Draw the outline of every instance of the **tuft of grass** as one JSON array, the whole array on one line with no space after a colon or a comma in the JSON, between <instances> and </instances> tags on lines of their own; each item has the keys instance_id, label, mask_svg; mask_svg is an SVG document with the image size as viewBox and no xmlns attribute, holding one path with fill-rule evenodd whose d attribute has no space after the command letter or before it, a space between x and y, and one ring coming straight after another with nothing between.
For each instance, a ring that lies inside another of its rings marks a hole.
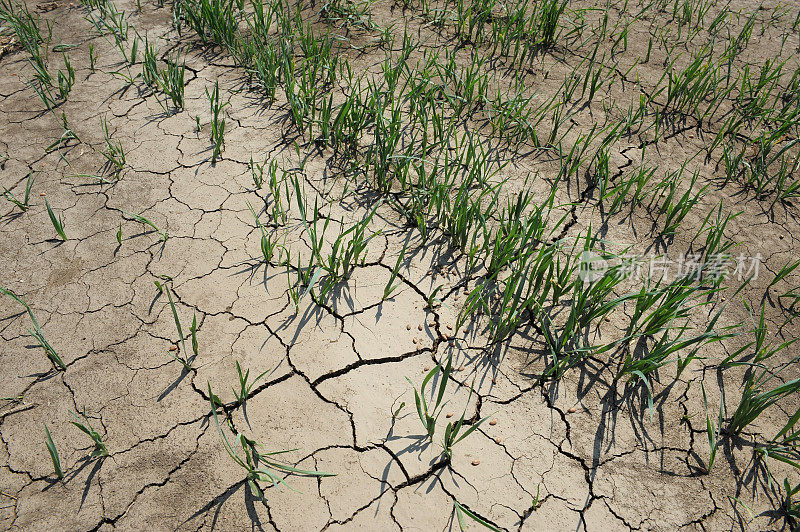
<instances>
[{"instance_id":1,"label":"tuft of grass","mask_svg":"<svg viewBox=\"0 0 800 532\"><path fill-rule=\"evenodd\" d=\"M275 371L277 367L270 370L267 370L260 374L251 381L249 381L250 369L246 370L243 374L240 364L236 360L236 366L239 382L239 390L232 388L235 398L237 403L244 405L246 402L251 392L254 385L260 380Z\"/></svg>"},{"instance_id":2,"label":"tuft of grass","mask_svg":"<svg viewBox=\"0 0 800 532\"><path fill-rule=\"evenodd\" d=\"M197 358L198 354L197 326L196 312L194 312L193 317L192 325L190 327L190 334L192 350L193 354L193 358Z\"/></svg>"},{"instance_id":3,"label":"tuft of grass","mask_svg":"<svg viewBox=\"0 0 800 532\"><path fill-rule=\"evenodd\" d=\"M789 465L800 471L800 427L796 426L800 418L800 409L798 409L778 432L775 436L770 439L767 443L758 445L755 450L764 457L774 459Z\"/></svg>"},{"instance_id":4,"label":"tuft of grass","mask_svg":"<svg viewBox=\"0 0 800 532\"><path fill-rule=\"evenodd\" d=\"M741 400L729 423L726 431L732 435L738 435L767 409L781 399L796 393L800 390L800 378L794 379L767 390L763 388L778 373L770 373L765 368L758 376L752 375L746 381Z\"/></svg>"},{"instance_id":5,"label":"tuft of grass","mask_svg":"<svg viewBox=\"0 0 800 532\"><path fill-rule=\"evenodd\" d=\"M791 530L797 530L798 526L800 526L800 501L793 500L793 498L800 490L800 484L793 487L790 484L788 478L784 478L784 489L785 493L782 508L784 516L789 525Z\"/></svg>"},{"instance_id":6,"label":"tuft of grass","mask_svg":"<svg viewBox=\"0 0 800 532\"><path fill-rule=\"evenodd\" d=\"M272 235L268 234L265 228L258 217L248 200L247 204L249 209L252 214L261 233L260 246L265 265L268 267L274 255L278 242L277 237L273 240Z\"/></svg>"},{"instance_id":7,"label":"tuft of grass","mask_svg":"<svg viewBox=\"0 0 800 532\"><path fill-rule=\"evenodd\" d=\"M446 389L449 376L452 370L452 357L448 357L447 365L444 368L439 364L427 373L421 384L419 390L415 387L412 381L407 377L405 378L413 388L417 413L430 441L433 442L433 437L435 433L437 420L446 404L442 402ZM442 373L436 398L431 409L427 401L426 386L440 372Z\"/></svg>"},{"instance_id":8,"label":"tuft of grass","mask_svg":"<svg viewBox=\"0 0 800 532\"><path fill-rule=\"evenodd\" d=\"M88 47L89 55L90 69L93 74L97 68L95 68L96 64L97 55L93 43L90 43Z\"/></svg>"},{"instance_id":9,"label":"tuft of grass","mask_svg":"<svg viewBox=\"0 0 800 532\"><path fill-rule=\"evenodd\" d=\"M800 259L794 261L790 261L785 264L778 272L772 280L768 285L764 292L766 292L773 286L778 283L794 271L800 264Z\"/></svg>"},{"instance_id":10,"label":"tuft of grass","mask_svg":"<svg viewBox=\"0 0 800 532\"><path fill-rule=\"evenodd\" d=\"M719 442L719 431L721 430L723 419L723 406L721 401L716 425L712 420L708 410L708 405L706 392L702 382L701 384L703 397L706 414L706 424L710 453L706 471L707 475L710 472L714 464Z\"/></svg>"},{"instance_id":11,"label":"tuft of grass","mask_svg":"<svg viewBox=\"0 0 800 532\"><path fill-rule=\"evenodd\" d=\"M47 199L45 199L46 206L49 217L54 228L59 237L64 241L68 240L64 230L63 219L61 215L56 215L50 205Z\"/></svg>"},{"instance_id":12,"label":"tuft of grass","mask_svg":"<svg viewBox=\"0 0 800 532\"><path fill-rule=\"evenodd\" d=\"M8 189L4 188L3 196L9 201L18 207L23 212L27 211L29 205L30 193L38 172L32 171L28 173L23 199L21 201L13 195Z\"/></svg>"},{"instance_id":13,"label":"tuft of grass","mask_svg":"<svg viewBox=\"0 0 800 532\"><path fill-rule=\"evenodd\" d=\"M399 287L401 283L394 284L394 282L397 277L399 270L401 264L405 256L407 245L406 243L403 248L401 252L391 273L389 280L384 288L383 295L383 300L388 299L391 294Z\"/></svg>"},{"instance_id":14,"label":"tuft of grass","mask_svg":"<svg viewBox=\"0 0 800 532\"><path fill-rule=\"evenodd\" d=\"M75 421L69 421L75 426L90 437L94 445L91 455L92 458L107 457L109 453L104 443L100 434L92 427L87 418L84 411L82 415L83 421L74 413L70 411L70 413L75 419Z\"/></svg>"},{"instance_id":15,"label":"tuft of grass","mask_svg":"<svg viewBox=\"0 0 800 532\"><path fill-rule=\"evenodd\" d=\"M45 434L45 443L49 454L51 458L55 474L58 479L63 479L64 475L61 466L60 458L57 450L55 445L53 441L49 430L46 424L44 424Z\"/></svg>"},{"instance_id":16,"label":"tuft of grass","mask_svg":"<svg viewBox=\"0 0 800 532\"><path fill-rule=\"evenodd\" d=\"M120 141L114 141L111 136L109 130L107 121L104 117L101 121L101 123L104 133L106 149L100 153L105 157L109 166L113 169L113 173L118 176L124 167L126 162L125 152Z\"/></svg>"},{"instance_id":17,"label":"tuft of grass","mask_svg":"<svg viewBox=\"0 0 800 532\"><path fill-rule=\"evenodd\" d=\"M211 115L211 138L213 150L212 153L212 164L215 164L223 149L224 145L224 135L226 122L223 111L229 102L221 103L220 98L219 84L216 80L213 90L209 93L208 88L206 88L206 95L210 105Z\"/></svg>"},{"instance_id":18,"label":"tuft of grass","mask_svg":"<svg viewBox=\"0 0 800 532\"><path fill-rule=\"evenodd\" d=\"M0 287L0 294L10 297L22 305L26 310L33 324L33 329L28 329L29 332L44 350L56 369L65 370L66 366L58 354L46 339L42 330L30 306L19 296L7 289Z\"/></svg>"},{"instance_id":19,"label":"tuft of grass","mask_svg":"<svg viewBox=\"0 0 800 532\"><path fill-rule=\"evenodd\" d=\"M473 380L473 386L470 387L470 393L464 410L458 421L454 423L451 422L446 426L442 443L445 453L448 457L452 458L452 447L464 439L477 429L480 425L486 421L488 417L484 417L478 420L466 429L463 433L461 432L464 427L464 419L466 414L466 410L470 399L473 393L474 379Z\"/></svg>"},{"instance_id":20,"label":"tuft of grass","mask_svg":"<svg viewBox=\"0 0 800 532\"><path fill-rule=\"evenodd\" d=\"M443 367L439 364L430 371L423 380L418 391L410 380L406 378L413 388L417 413L431 443L435 434L437 421L448 401L443 400L452 369L452 356L448 356L447 364ZM449 421L443 436L442 447L448 459L452 457L452 447L475 431L488 417L483 418L472 424L463 433L467 404L461 416L455 423ZM428 405L426 388L431 379L441 373L440 381L435 401L432 405ZM467 403L473 394L472 386Z\"/></svg>"},{"instance_id":21,"label":"tuft of grass","mask_svg":"<svg viewBox=\"0 0 800 532\"><path fill-rule=\"evenodd\" d=\"M172 291L166 283L163 284L156 281L156 285L161 292L166 292L171 310L178 333L181 346L180 351L180 356L176 356L170 352L170 356L181 364L187 372L192 369L192 363L197 354L197 345L195 333L196 329L196 314L192 326L192 344L195 355L190 358L186 349L185 340L182 327L172 295Z\"/></svg>"},{"instance_id":22,"label":"tuft of grass","mask_svg":"<svg viewBox=\"0 0 800 532\"><path fill-rule=\"evenodd\" d=\"M217 412L218 398L211 390L210 384L208 384L208 394L211 399L211 407L213 418L225 450L234 462L246 471L246 481L257 498L264 500L264 493L259 484L260 481L268 481L275 487L282 485L293 489L281 476L286 473L308 476L321 477L335 476L335 474L322 472L314 470L304 470L293 467L272 458L274 456L294 451L295 449L263 453L258 449L264 446L236 431L229 419L226 418L228 428L234 436L232 444L222 429Z\"/></svg>"}]
</instances>

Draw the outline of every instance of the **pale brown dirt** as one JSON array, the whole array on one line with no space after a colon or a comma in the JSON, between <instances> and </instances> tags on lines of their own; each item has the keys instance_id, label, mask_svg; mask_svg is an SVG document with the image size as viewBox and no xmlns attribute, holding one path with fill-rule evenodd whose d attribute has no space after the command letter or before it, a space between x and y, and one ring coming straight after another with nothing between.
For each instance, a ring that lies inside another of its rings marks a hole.
<instances>
[{"instance_id":1,"label":"pale brown dirt","mask_svg":"<svg viewBox=\"0 0 800 532\"><path fill-rule=\"evenodd\" d=\"M29 318L11 298L0 299L0 398L0 518L3 528L29 530L246 530L457 530L452 510L453 497L504 530L762 530L782 527L776 497L752 451L753 434L772 433L788 416L776 407L747 429L747 438L725 444L710 475L704 472L708 449L700 382L705 380L712 412L725 394L735 409L742 374L732 369L721 379L698 360L675 382L669 366L656 393L652 420L641 389L626 393L603 372L603 361L592 361L552 383L538 384L532 377L542 364L540 337L529 327L501 348L490 347L478 329L450 338L464 295L464 258L439 237L421 247L418 233L406 227L388 206L379 207L366 263L322 306L305 299L297 310L290 301L284 269L260 264L259 235L246 204L265 195L253 187L247 163L267 154L291 167L297 164L284 102L263 106L228 57L195 47L188 54L186 110L168 117L153 98L108 73L123 68L118 52L84 20L84 7L60 1L41 15L54 23L54 41L80 44L69 53L77 71L75 87L56 114L45 113L26 81L31 73L23 52L0 40L0 155L0 185L19 191L29 170L41 170L27 213L4 204L0 224L0 283L26 299L67 368L57 373L28 333ZM714 186L672 242L655 242L647 209L607 224L598 212L583 204L571 209L570 236L604 224L604 238L643 253L653 249L682 250L708 210L723 201L727 209L743 211L725 233L746 256L760 253L772 273L796 256L796 207L780 205L768 212L754 199ZM257 500L223 447L209 410L207 382L223 402L232 402L236 360L253 375L276 368L231 415L236 428L271 450L297 449L284 456L298 467L338 474L327 478L287 477L293 489L267 487L265 504ZM446 411L494 417L457 446L451 461L424 438L406 376L418 385L427 371L451 352L456 366ZM327 152L312 151L304 173L308 193L331 205L332 218L351 225L368 211L360 191L344 199ZM168 302L153 283L169 275L185 333L196 314L200 355L188 374L168 355L178 338ZM694 127L677 130L647 150L647 159L675 169L713 135ZM211 166L206 90L216 79L229 103L223 159ZM177 43L168 9L119 1L140 33ZM113 185L75 175L96 173L103 166L101 117L126 149L127 166ZM509 192L520 189L530 169L547 178L555 166L546 154L522 156L504 170ZM70 413L84 411L111 451L106 459L89 460L89 439L71 424ZM287 228L287 248L305 258L311 251L295 206ZM47 154L43 149L59 137L62 110L82 141ZM61 456L66 479L56 482L43 441L46 422ZM400 271L401 285L388 301L380 300L395 260L405 243L409 247ZM614 149L612 171L641 160L637 139ZM541 72L563 79L561 62L546 56L531 81L549 87ZM44 198L64 217L68 241L55 241ZM162 243L151 229L122 216L121 210L144 214L170 236ZM724 324L750 320L741 301L732 302ZM577 113L574 122L585 128L604 111L598 105ZM383 56L352 52L355 63L375 71ZM377 23L402 15L400 6L373 8ZM638 68L643 84L659 75L660 59ZM757 306L769 279L765 274L745 296ZM559 192L559 202L577 201L582 191L573 183ZM765 58L773 45L769 30L752 46ZM426 309L426 296L441 283L443 305ZM745 339L733 338L708 356L734 351ZM703 180L715 178L714 164L697 161ZM624 99L621 83L596 99ZM98 54L96 72L87 68L90 41ZM779 308L769 307L773 328L783 322ZM796 285L794 273L774 291ZM123 240L119 247L114 237L121 221ZM403 402L407 405L394 420L391 413ZM630 36L631 48L647 46ZM628 69L624 53L617 70ZM195 115L205 127L196 132Z\"/></svg>"}]
</instances>

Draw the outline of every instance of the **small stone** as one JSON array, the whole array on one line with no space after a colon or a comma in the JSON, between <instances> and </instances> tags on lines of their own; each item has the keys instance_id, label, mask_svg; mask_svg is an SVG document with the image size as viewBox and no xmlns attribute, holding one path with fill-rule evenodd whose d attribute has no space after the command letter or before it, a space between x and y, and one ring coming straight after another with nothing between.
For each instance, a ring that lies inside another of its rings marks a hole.
<instances>
[{"instance_id":1,"label":"small stone","mask_svg":"<svg viewBox=\"0 0 800 532\"><path fill-rule=\"evenodd\" d=\"M424 368L424 372L425 370L426 372L430 370L430 367L429 366L425 366Z\"/></svg>"},{"instance_id":2,"label":"small stone","mask_svg":"<svg viewBox=\"0 0 800 532\"><path fill-rule=\"evenodd\" d=\"M178 349L179 348L175 345L171 345L173 346L170 346L169 351L177 351Z\"/></svg>"},{"instance_id":3,"label":"small stone","mask_svg":"<svg viewBox=\"0 0 800 532\"><path fill-rule=\"evenodd\" d=\"M418 330L421 331L423 330L423 325L421 324L418 325Z\"/></svg>"},{"instance_id":4,"label":"small stone","mask_svg":"<svg viewBox=\"0 0 800 532\"><path fill-rule=\"evenodd\" d=\"M46 197L46 193L42 192L41 191L40 196L44 197L45 195Z\"/></svg>"},{"instance_id":5,"label":"small stone","mask_svg":"<svg viewBox=\"0 0 800 532\"><path fill-rule=\"evenodd\" d=\"M494 418L489 421L489 424L493 426L497 424L498 422L499 421L495 418Z\"/></svg>"},{"instance_id":6,"label":"small stone","mask_svg":"<svg viewBox=\"0 0 800 532\"><path fill-rule=\"evenodd\" d=\"M448 330L452 330L453 329L452 325L448 325L450 324L446 325L446 327Z\"/></svg>"},{"instance_id":7,"label":"small stone","mask_svg":"<svg viewBox=\"0 0 800 532\"><path fill-rule=\"evenodd\" d=\"M457 368L457 372L458 370L459 372L464 370L464 366L460 366Z\"/></svg>"},{"instance_id":8,"label":"small stone","mask_svg":"<svg viewBox=\"0 0 800 532\"><path fill-rule=\"evenodd\" d=\"M413 325L409 324L407 326L407 330L411 330L412 326Z\"/></svg>"},{"instance_id":9,"label":"small stone","mask_svg":"<svg viewBox=\"0 0 800 532\"><path fill-rule=\"evenodd\" d=\"M496 378L492 378L491 383L493 384L497 384L497 382Z\"/></svg>"},{"instance_id":10,"label":"small stone","mask_svg":"<svg viewBox=\"0 0 800 532\"><path fill-rule=\"evenodd\" d=\"M480 464L480 460L476 459L477 460L474 460L470 463L474 466L478 466Z\"/></svg>"},{"instance_id":11,"label":"small stone","mask_svg":"<svg viewBox=\"0 0 800 532\"><path fill-rule=\"evenodd\" d=\"M415 336L415 338L413 338L412 342L415 344L419 343L418 342L418 340Z\"/></svg>"},{"instance_id":12,"label":"small stone","mask_svg":"<svg viewBox=\"0 0 800 532\"><path fill-rule=\"evenodd\" d=\"M606 316L605 319L606 322L610 322L610 320L611 322L610 317Z\"/></svg>"},{"instance_id":13,"label":"small stone","mask_svg":"<svg viewBox=\"0 0 800 532\"><path fill-rule=\"evenodd\" d=\"M502 438L498 436L499 437L496 437L494 441L496 442L494 443L500 444L502 442Z\"/></svg>"},{"instance_id":14,"label":"small stone","mask_svg":"<svg viewBox=\"0 0 800 532\"><path fill-rule=\"evenodd\" d=\"M453 417L454 414L452 412L448 412L446 415L446 418L450 418Z\"/></svg>"},{"instance_id":15,"label":"small stone","mask_svg":"<svg viewBox=\"0 0 800 532\"><path fill-rule=\"evenodd\" d=\"M576 408L570 408L568 411L568 413L574 413L576 412Z\"/></svg>"}]
</instances>

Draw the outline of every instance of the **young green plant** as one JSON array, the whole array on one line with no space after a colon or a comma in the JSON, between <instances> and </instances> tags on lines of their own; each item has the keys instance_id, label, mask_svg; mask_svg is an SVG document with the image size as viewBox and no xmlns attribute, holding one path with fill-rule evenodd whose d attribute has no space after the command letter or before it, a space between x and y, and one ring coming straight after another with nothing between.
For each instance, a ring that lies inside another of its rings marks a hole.
<instances>
[{"instance_id":1,"label":"young green plant","mask_svg":"<svg viewBox=\"0 0 800 532\"><path fill-rule=\"evenodd\" d=\"M44 424L45 432L45 443L52 462L55 474L58 479L63 479L64 475L61 466L60 458L57 450L55 445L53 441L49 430L46 424Z\"/></svg>"},{"instance_id":2,"label":"young green plant","mask_svg":"<svg viewBox=\"0 0 800 532\"><path fill-rule=\"evenodd\" d=\"M56 215L50 205L47 199L45 199L46 207L49 217L54 228L59 237L64 241L68 240L64 230L63 219L61 215Z\"/></svg>"},{"instance_id":3,"label":"young green plant","mask_svg":"<svg viewBox=\"0 0 800 532\"><path fill-rule=\"evenodd\" d=\"M90 437L94 445L91 455L92 458L105 457L109 455L108 451L105 444L102 440L101 436L90 424L84 412L82 415L83 421L74 413L70 411L70 413L75 419L75 421L69 421L75 426Z\"/></svg>"},{"instance_id":4,"label":"young green plant","mask_svg":"<svg viewBox=\"0 0 800 532\"><path fill-rule=\"evenodd\" d=\"M211 408L214 421L226 452L235 463L247 471L246 480L254 495L259 499L264 500L264 493L259 484L260 481L268 481L275 487L282 485L292 489L290 485L282 478L281 474L288 473L308 476L321 477L335 476L335 474L311 470L302 470L277 461L271 457L291 452L297 449L264 453L258 450L262 445L240 433L236 431L229 419L226 419L228 429L233 435L233 444L228 438L220 423L217 411L216 397L208 384L208 394L211 399Z\"/></svg>"}]
</instances>

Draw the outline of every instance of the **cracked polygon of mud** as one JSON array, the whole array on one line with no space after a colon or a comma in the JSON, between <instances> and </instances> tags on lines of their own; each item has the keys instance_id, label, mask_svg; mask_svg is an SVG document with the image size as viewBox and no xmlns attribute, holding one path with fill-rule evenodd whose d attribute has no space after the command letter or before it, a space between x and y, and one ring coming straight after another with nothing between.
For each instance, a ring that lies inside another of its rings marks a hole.
<instances>
[{"instance_id":1,"label":"cracked polygon of mud","mask_svg":"<svg viewBox=\"0 0 800 532\"><path fill-rule=\"evenodd\" d=\"M206 316L203 322L204 339L202 362L196 365L196 381L205 391L206 383L210 383L212 389L224 402L231 402L235 400L232 388L239 392L239 379L235 364L239 362L243 374L249 371L249 380L255 390L268 382L286 378L293 371L286 359L286 349L274 335L261 324L249 325L241 319L222 314L214 316ZM256 377L266 373L259 382L255 382Z\"/></svg>"},{"instance_id":2,"label":"cracked polygon of mud","mask_svg":"<svg viewBox=\"0 0 800 532\"><path fill-rule=\"evenodd\" d=\"M392 507L396 499L394 491L389 490L373 501L367 506L354 514L351 519L341 523L334 522L328 526L326 530L334 532L340 532L352 530L361 531L365 532L376 529L389 532L400 532L401 528L393 518L391 514Z\"/></svg>"},{"instance_id":3,"label":"cracked polygon of mud","mask_svg":"<svg viewBox=\"0 0 800 532\"><path fill-rule=\"evenodd\" d=\"M458 525L451 522L450 512L425 512L419 510L425 508L452 508L452 499L444 490L438 478L434 476L416 484L404 487L396 492L396 501L391 510L391 515L401 530L457 530Z\"/></svg>"},{"instance_id":4,"label":"cracked polygon of mud","mask_svg":"<svg viewBox=\"0 0 800 532\"><path fill-rule=\"evenodd\" d=\"M281 312L269 317L267 322L271 329L289 349L289 356L293 367L313 382L324 376L357 363L360 359L353 346L352 336L342 332L342 322L321 308L310 305L304 305L297 310L290 302Z\"/></svg>"},{"instance_id":5,"label":"cracked polygon of mud","mask_svg":"<svg viewBox=\"0 0 800 532\"><path fill-rule=\"evenodd\" d=\"M327 501L333 522L344 522L383 498L385 494L406 480L399 466L385 450L376 448L360 451L345 447L334 447L314 453L316 467L321 471L338 471L336 476L320 478L319 493Z\"/></svg>"},{"instance_id":6,"label":"cracked polygon of mud","mask_svg":"<svg viewBox=\"0 0 800 532\"><path fill-rule=\"evenodd\" d=\"M362 358L374 359L387 358L396 358L405 354L432 347L434 339L432 332L427 326L421 331L417 330L419 325L427 322L433 316L431 312L425 310L427 304L420 295L410 290L405 290L396 294L389 305L380 305L367 309L360 313L349 315L344 318L344 330L355 338L355 349ZM411 329L398 325L409 320L410 315L417 318L411 323Z\"/></svg>"}]
</instances>

